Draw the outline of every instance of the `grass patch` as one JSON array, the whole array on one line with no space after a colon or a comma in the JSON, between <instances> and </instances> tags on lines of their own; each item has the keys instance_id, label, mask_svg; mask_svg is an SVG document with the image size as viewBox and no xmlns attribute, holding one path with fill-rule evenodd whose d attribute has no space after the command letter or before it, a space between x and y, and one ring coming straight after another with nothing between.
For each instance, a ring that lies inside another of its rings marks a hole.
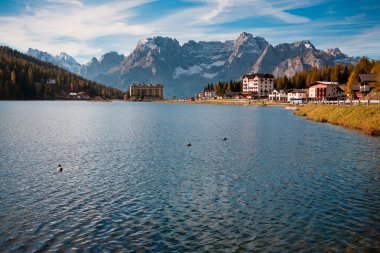
<instances>
[{"instance_id":1,"label":"grass patch","mask_svg":"<svg viewBox=\"0 0 380 253\"><path fill-rule=\"evenodd\" d=\"M300 108L295 114L301 116L305 116L309 120L311 120L324 123L327 122L332 124L339 125L349 128L362 130L366 134L374 136L380 136L380 107L376 105L370 106L342 106L320 105L307 105Z\"/></svg>"}]
</instances>

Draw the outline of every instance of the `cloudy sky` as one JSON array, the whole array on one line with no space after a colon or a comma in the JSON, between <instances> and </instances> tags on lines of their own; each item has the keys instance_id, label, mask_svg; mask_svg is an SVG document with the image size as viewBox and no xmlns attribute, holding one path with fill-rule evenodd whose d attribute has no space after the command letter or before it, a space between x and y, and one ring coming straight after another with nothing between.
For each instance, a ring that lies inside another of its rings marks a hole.
<instances>
[{"instance_id":1,"label":"cloudy sky","mask_svg":"<svg viewBox=\"0 0 380 253\"><path fill-rule=\"evenodd\" d=\"M24 51L31 47L54 54L65 52L73 56L81 63L87 62L94 56L98 57L109 51L115 51L128 55L135 47L139 39L158 35L175 38L182 44L191 39L196 41L225 40L235 39L243 31L266 38L273 45L301 40L309 40L319 49L338 47L345 53L351 56L365 56L375 59L380 59L380 1L376 0L306 0L302 1L292 0L168 0L92 0L8 0L0 2L0 44L5 45Z\"/></svg>"}]
</instances>

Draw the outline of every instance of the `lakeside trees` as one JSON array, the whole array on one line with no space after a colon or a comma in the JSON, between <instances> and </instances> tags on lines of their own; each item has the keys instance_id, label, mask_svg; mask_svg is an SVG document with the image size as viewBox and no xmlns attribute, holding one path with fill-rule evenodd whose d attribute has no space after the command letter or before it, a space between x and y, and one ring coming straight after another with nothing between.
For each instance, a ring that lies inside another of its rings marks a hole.
<instances>
[{"instance_id":1,"label":"lakeside trees","mask_svg":"<svg viewBox=\"0 0 380 253\"><path fill-rule=\"evenodd\" d=\"M0 46L0 99L50 99L59 98L70 92L87 92L92 97L98 97L114 99L118 98L122 99L125 93L117 89L105 86L85 79L68 71L46 62L44 62L21 53L8 47ZM50 81L48 80L54 80L54 82Z\"/></svg>"},{"instance_id":2,"label":"lakeside trees","mask_svg":"<svg viewBox=\"0 0 380 253\"><path fill-rule=\"evenodd\" d=\"M350 94L352 85L356 85L358 78L359 74L368 74L372 73L377 75L377 81L380 85L380 61L373 60L363 57L359 62L359 63L354 66L351 64L347 64L345 67L342 63L338 63L333 66L327 66L321 69L320 70L314 67L310 69L305 71L297 72L293 77L289 78L285 76L277 78L275 81L275 88L278 89L303 88L306 88L307 85L312 83L316 81L322 81L337 82L340 84L347 84L347 93Z\"/></svg>"},{"instance_id":3,"label":"lakeside trees","mask_svg":"<svg viewBox=\"0 0 380 253\"><path fill-rule=\"evenodd\" d=\"M289 78L286 76L278 77L275 81L275 88L278 89L305 88L309 84L318 81L325 81L342 83L346 83L353 69L353 65L349 64L345 66L341 63L336 63L333 67L327 66L321 69L314 67L308 70L297 72L294 76Z\"/></svg>"},{"instance_id":4,"label":"lakeside trees","mask_svg":"<svg viewBox=\"0 0 380 253\"><path fill-rule=\"evenodd\" d=\"M380 61L373 60L363 57L355 66L351 64L343 65L342 63L338 63L333 66L326 66L320 69L313 67L308 70L298 72L292 77L283 76L275 79L274 86L276 90L283 90L296 88L297 89L307 88L308 85L314 82L319 81L337 82L340 84L347 84L347 88L346 93L350 94L352 85L356 85L359 74L376 74L377 76L378 89L380 89ZM219 81L216 83L210 83L204 87L204 91L209 90L215 91L217 95L224 95L226 90L236 92L242 92L242 80L230 80L229 82L223 81Z\"/></svg>"},{"instance_id":5,"label":"lakeside trees","mask_svg":"<svg viewBox=\"0 0 380 253\"><path fill-rule=\"evenodd\" d=\"M213 90L215 91L217 95L223 95L227 92L225 91L237 92L241 92L242 90L242 81L240 80L232 80L228 81L219 81L214 85L213 83L209 83L208 85L204 87L204 91L209 90Z\"/></svg>"},{"instance_id":6,"label":"lakeside trees","mask_svg":"<svg viewBox=\"0 0 380 253\"><path fill-rule=\"evenodd\" d=\"M351 73L351 74L348 79L347 84L347 93L350 94L352 93L351 88L353 84L354 86L357 82L359 74L376 74L377 78L377 83L380 84L380 61L370 60L366 58L362 58L359 62L360 63L356 64Z\"/></svg>"}]
</instances>

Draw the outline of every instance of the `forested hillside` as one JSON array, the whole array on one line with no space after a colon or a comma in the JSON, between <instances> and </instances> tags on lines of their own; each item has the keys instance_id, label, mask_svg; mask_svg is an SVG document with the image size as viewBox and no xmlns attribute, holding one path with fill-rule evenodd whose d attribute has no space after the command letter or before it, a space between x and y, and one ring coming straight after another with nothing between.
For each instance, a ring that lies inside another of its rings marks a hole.
<instances>
[{"instance_id":1,"label":"forested hillside","mask_svg":"<svg viewBox=\"0 0 380 253\"><path fill-rule=\"evenodd\" d=\"M341 63L338 63L333 66L326 66L321 69L318 69L314 67L310 69L305 71L297 72L293 77L289 78L285 76L280 77L275 80L275 87L278 89L301 88L306 88L310 84L316 81L320 81L337 82L340 84L348 84L347 93L351 93L350 88L352 85L356 85L358 78L359 74L376 74L377 76L378 83L380 83L380 62L375 60L370 60L366 58L361 58L359 62L354 66L350 64L345 66Z\"/></svg>"},{"instance_id":2,"label":"forested hillside","mask_svg":"<svg viewBox=\"0 0 380 253\"><path fill-rule=\"evenodd\" d=\"M0 99L61 99L68 98L70 92L86 92L92 98L96 97L116 99L124 97L124 92L117 89L104 86L92 81L87 80L79 76L51 64L26 55L19 52L8 47L0 46Z\"/></svg>"},{"instance_id":3,"label":"forested hillside","mask_svg":"<svg viewBox=\"0 0 380 253\"><path fill-rule=\"evenodd\" d=\"M321 69L314 67L310 69L305 71L297 72L293 77L289 78L285 76L280 77L275 80L275 88L277 89L306 88L310 84L314 82L319 81L338 82L339 84L343 84L347 83L347 81L354 67L350 64L344 66L340 63L336 63L333 67L329 66L326 66Z\"/></svg>"}]
</instances>

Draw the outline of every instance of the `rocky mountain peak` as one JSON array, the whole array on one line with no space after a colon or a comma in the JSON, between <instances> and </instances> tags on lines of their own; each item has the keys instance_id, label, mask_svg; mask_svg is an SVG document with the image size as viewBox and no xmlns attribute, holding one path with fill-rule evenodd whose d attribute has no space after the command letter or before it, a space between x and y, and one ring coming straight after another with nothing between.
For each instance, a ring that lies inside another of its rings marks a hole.
<instances>
[{"instance_id":1,"label":"rocky mountain peak","mask_svg":"<svg viewBox=\"0 0 380 253\"><path fill-rule=\"evenodd\" d=\"M137 49L154 49L156 45L155 44L153 38L146 38L139 40L136 48Z\"/></svg>"},{"instance_id":2,"label":"rocky mountain peak","mask_svg":"<svg viewBox=\"0 0 380 253\"><path fill-rule=\"evenodd\" d=\"M303 40L301 41L296 42L295 41L294 46L299 48L300 47L307 49L309 49L316 50L315 46L308 40Z\"/></svg>"},{"instance_id":3,"label":"rocky mountain peak","mask_svg":"<svg viewBox=\"0 0 380 253\"><path fill-rule=\"evenodd\" d=\"M85 65L94 64L99 64L99 62L96 57L93 57L90 62Z\"/></svg>"},{"instance_id":4,"label":"rocky mountain peak","mask_svg":"<svg viewBox=\"0 0 380 253\"><path fill-rule=\"evenodd\" d=\"M245 32L242 32L238 37L236 41L245 41L253 38L253 35L249 33Z\"/></svg>"},{"instance_id":5,"label":"rocky mountain peak","mask_svg":"<svg viewBox=\"0 0 380 253\"><path fill-rule=\"evenodd\" d=\"M165 47L172 46L172 45L179 46L179 42L175 39L170 38L168 37L156 36L152 38L146 38L139 40L136 49L142 50L157 50L161 48L161 47Z\"/></svg>"},{"instance_id":6,"label":"rocky mountain peak","mask_svg":"<svg viewBox=\"0 0 380 253\"><path fill-rule=\"evenodd\" d=\"M253 37L253 35L248 33L243 32L240 35L236 40L231 54L228 60L230 64L238 58L247 57L251 57L252 59L252 54L256 55L253 59L255 61L257 60L258 56L259 53L260 55L267 46L269 44L264 38L260 37Z\"/></svg>"},{"instance_id":7,"label":"rocky mountain peak","mask_svg":"<svg viewBox=\"0 0 380 253\"><path fill-rule=\"evenodd\" d=\"M61 67L71 72L78 74L81 66L73 57L63 52L60 55L54 56L46 52L40 51L36 49L29 48L26 54L44 61L46 61Z\"/></svg>"},{"instance_id":8,"label":"rocky mountain peak","mask_svg":"<svg viewBox=\"0 0 380 253\"><path fill-rule=\"evenodd\" d=\"M331 48L324 51L324 52L330 55L335 56L342 55L343 53L337 48Z\"/></svg>"},{"instance_id":9,"label":"rocky mountain peak","mask_svg":"<svg viewBox=\"0 0 380 253\"><path fill-rule=\"evenodd\" d=\"M251 34L244 32L239 35L239 36L235 41L235 48L241 47L241 46L245 45L253 47L262 49L266 47L269 43L262 37L255 37Z\"/></svg>"},{"instance_id":10,"label":"rocky mountain peak","mask_svg":"<svg viewBox=\"0 0 380 253\"><path fill-rule=\"evenodd\" d=\"M123 54L118 54L118 53L114 51L111 51L105 54L100 58L99 63L104 63L119 62L123 61L125 57L124 56Z\"/></svg>"},{"instance_id":11,"label":"rocky mountain peak","mask_svg":"<svg viewBox=\"0 0 380 253\"><path fill-rule=\"evenodd\" d=\"M50 53L45 52L35 49L29 48L27 52L25 53L31 56L39 59L42 60L51 62L55 60L54 59L53 55L49 54Z\"/></svg>"},{"instance_id":12,"label":"rocky mountain peak","mask_svg":"<svg viewBox=\"0 0 380 253\"><path fill-rule=\"evenodd\" d=\"M36 49L29 48L26 53L26 54L31 55L29 56L35 55L40 52L42 52Z\"/></svg>"},{"instance_id":13,"label":"rocky mountain peak","mask_svg":"<svg viewBox=\"0 0 380 253\"><path fill-rule=\"evenodd\" d=\"M65 62L65 63L70 65L79 67L79 69L81 65L71 56L63 52L61 52L60 55L59 55L55 57L61 61Z\"/></svg>"}]
</instances>

